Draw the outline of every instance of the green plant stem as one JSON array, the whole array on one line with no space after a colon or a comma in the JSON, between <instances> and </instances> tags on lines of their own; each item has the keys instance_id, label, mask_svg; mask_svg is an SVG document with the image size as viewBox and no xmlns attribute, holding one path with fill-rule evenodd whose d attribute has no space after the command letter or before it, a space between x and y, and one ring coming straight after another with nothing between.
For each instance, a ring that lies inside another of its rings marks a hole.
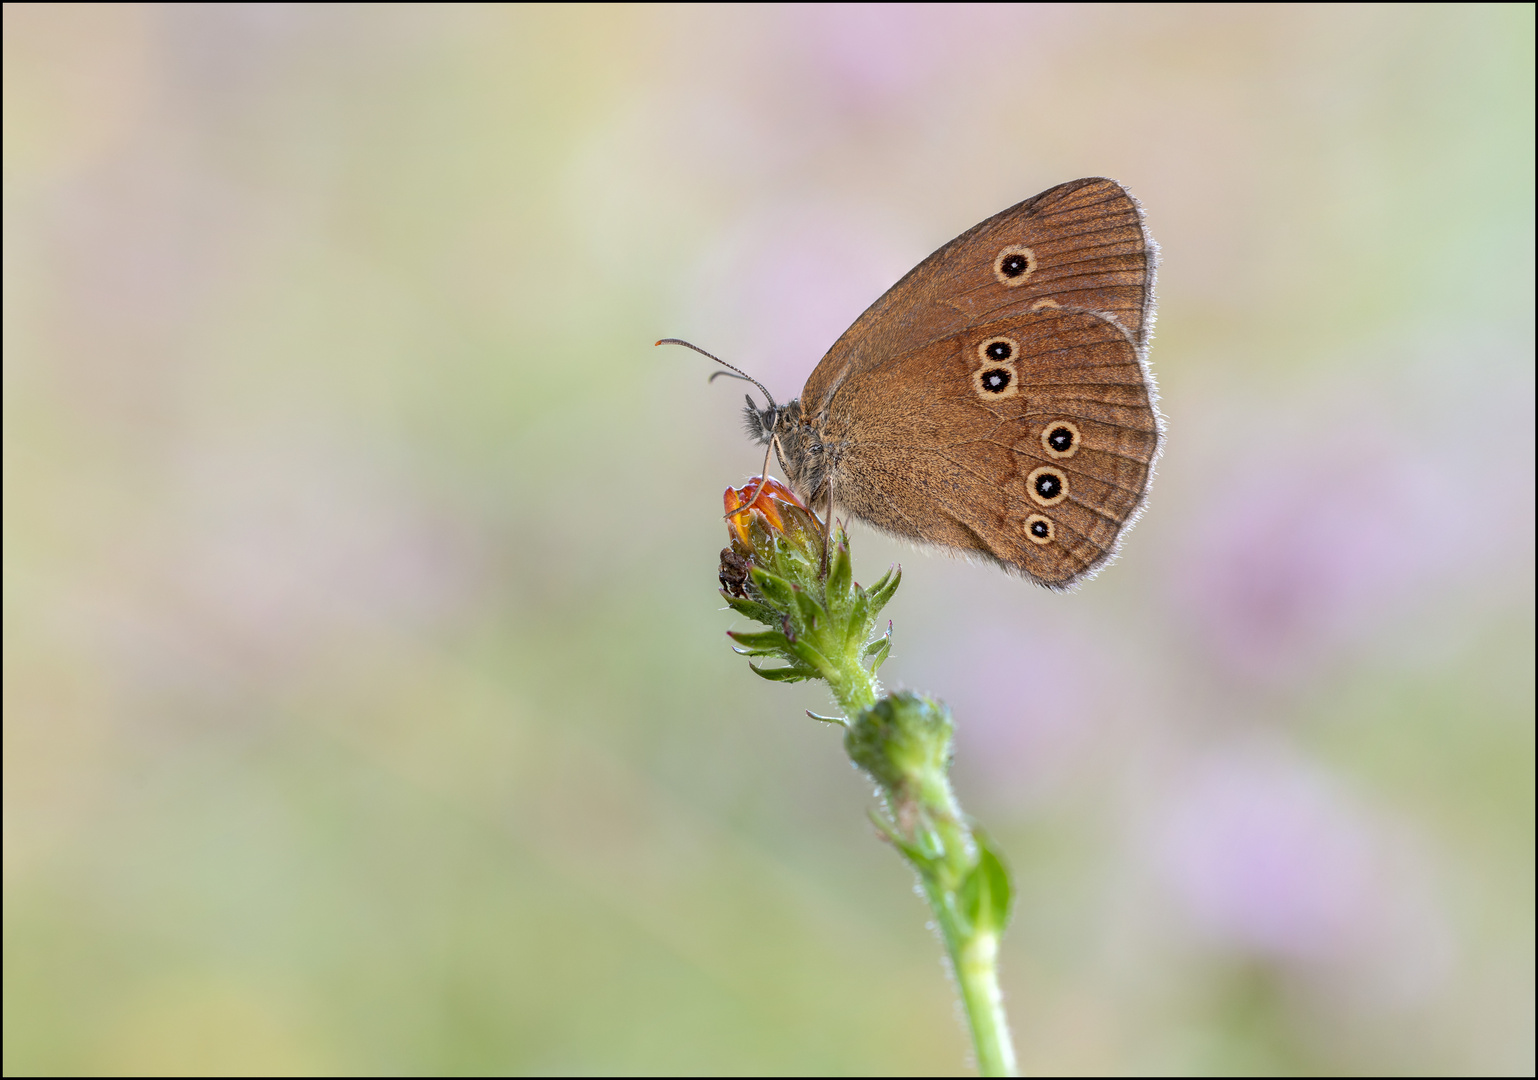
<instances>
[{"instance_id":1,"label":"green plant stem","mask_svg":"<svg viewBox=\"0 0 1538 1080\"><path fill-rule=\"evenodd\" d=\"M963 931L950 906L926 884L926 892L948 952L972 1036L980 1075L991 1077L1008 1077L1017 1075L1016 1059L997 977L998 934L991 930Z\"/></svg>"},{"instance_id":2,"label":"green plant stem","mask_svg":"<svg viewBox=\"0 0 1538 1080\"><path fill-rule=\"evenodd\" d=\"M976 863L976 845L944 773L932 774L918 798L921 804L931 809L935 831L947 856L936 874L919 874L950 960L973 1040L981 1076L1016 1076L1016 1059L997 977L997 961L1000 933L991 926L971 926L956 908L956 897L962 873Z\"/></svg>"},{"instance_id":3,"label":"green plant stem","mask_svg":"<svg viewBox=\"0 0 1538 1080\"><path fill-rule=\"evenodd\" d=\"M874 705L880 695L880 686L876 675L862 664L857 656L837 665L827 680L835 700L846 717L853 717Z\"/></svg>"},{"instance_id":4,"label":"green plant stem","mask_svg":"<svg viewBox=\"0 0 1538 1080\"><path fill-rule=\"evenodd\" d=\"M915 797L915 805L925 808L943 856L928 868L913 860L948 955L966 1015L981 1076L1004 1077L1017 1075L1016 1059L997 976L999 932L988 925L971 925L957 910L957 893L963 876L977 861L976 845L944 774L929 773ZM863 665L857 662L837 664L827 681L840 708L851 718L874 706L880 694L879 680Z\"/></svg>"},{"instance_id":5,"label":"green plant stem","mask_svg":"<svg viewBox=\"0 0 1538 1080\"><path fill-rule=\"evenodd\" d=\"M906 690L883 694L876 674L891 650L890 632L870 640L880 612L902 579L896 566L867 590L854 582L846 535L838 529L831 539L804 505L777 495L770 505L755 508L731 527L732 548L723 552L718 576L728 606L768 628L757 632L729 631L739 654L782 659L783 667L749 666L769 681L826 680L844 717L813 716L845 727L844 747L852 762L875 781L885 807L871 819L917 873L947 952L968 1021L980 1072L986 1076L1014 1075L1015 1060L997 979L998 944L1011 912L1013 889L1006 866L986 835L962 813L948 781L954 724L944 703ZM749 493L729 490L724 501L729 512L742 505Z\"/></svg>"}]
</instances>

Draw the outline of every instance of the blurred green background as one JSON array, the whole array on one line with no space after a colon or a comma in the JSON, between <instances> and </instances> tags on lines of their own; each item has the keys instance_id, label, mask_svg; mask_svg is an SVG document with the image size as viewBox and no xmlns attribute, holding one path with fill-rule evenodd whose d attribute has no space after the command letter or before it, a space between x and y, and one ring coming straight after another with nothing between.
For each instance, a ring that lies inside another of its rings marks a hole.
<instances>
[{"instance_id":1,"label":"blurred green background","mask_svg":"<svg viewBox=\"0 0 1538 1080\"><path fill-rule=\"evenodd\" d=\"M823 691L758 682L729 650L715 579L722 493L760 462L739 431L737 383L707 385L705 360L651 342L683 335L753 371L784 399L861 309L935 246L1013 202L1079 175L1116 176L1142 200L1164 256L1155 364L1171 433L1149 510L1116 566L1070 596L854 531L857 577L904 562L889 680L946 697L958 714L958 792L1012 860L1021 896L1002 962L1023 1068L1061 1073L1528 1073L1534 1069L1533 6L765 7L5 6L4 10L4 1071L16 1073L957 1072L969 1050L910 875L863 818L870 794L829 729L804 718Z\"/></svg>"}]
</instances>

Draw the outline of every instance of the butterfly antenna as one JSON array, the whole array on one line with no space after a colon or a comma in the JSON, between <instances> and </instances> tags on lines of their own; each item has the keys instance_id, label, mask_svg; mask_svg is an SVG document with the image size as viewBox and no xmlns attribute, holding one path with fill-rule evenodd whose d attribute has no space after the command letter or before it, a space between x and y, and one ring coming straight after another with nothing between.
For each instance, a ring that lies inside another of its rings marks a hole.
<instances>
[{"instance_id":1,"label":"butterfly antenna","mask_svg":"<svg viewBox=\"0 0 1538 1080\"><path fill-rule=\"evenodd\" d=\"M655 345L674 344L688 348L722 365L728 371L712 373L711 382L717 375L727 375L749 381L763 393L771 409L778 413L779 407L773 397L764 385L734 366L691 343L682 339L670 338L657 341ZM740 508L723 516L729 521L752 506L762 492L766 482L770 455L779 451L779 441L776 435L771 434L765 453L763 465L751 497L744 500Z\"/></svg>"},{"instance_id":2,"label":"butterfly antenna","mask_svg":"<svg viewBox=\"0 0 1538 1080\"><path fill-rule=\"evenodd\" d=\"M753 383L765 396L771 409L778 409L777 403L764 385L734 366L685 340L672 338L658 340L655 345L670 344L683 346L703 355L726 368L737 377ZM728 374L725 372L718 372L712 376L712 381L715 375Z\"/></svg>"}]
</instances>

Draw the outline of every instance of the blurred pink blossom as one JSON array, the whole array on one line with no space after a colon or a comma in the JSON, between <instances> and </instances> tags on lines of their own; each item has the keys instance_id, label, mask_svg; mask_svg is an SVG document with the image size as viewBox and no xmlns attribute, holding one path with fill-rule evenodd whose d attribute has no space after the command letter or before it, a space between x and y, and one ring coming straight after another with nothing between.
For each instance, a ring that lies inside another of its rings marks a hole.
<instances>
[{"instance_id":1,"label":"blurred pink blossom","mask_svg":"<svg viewBox=\"0 0 1538 1080\"><path fill-rule=\"evenodd\" d=\"M1219 756L1203 764L1177 797L1163 825L1159 848L1163 872L1176 896L1203 932L1239 947L1277 956L1319 956L1341 948L1372 916L1370 869L1372 845L1366 826L1339 793L1318 774L1272 755Z\"/></svg>"},{"instance_id":2,"label":"blurred pink blossom","mask_svg":"<svg viewBox=\"0 0 1538 1080\"><path fill-rule=\"evenodd\" d=\"M907 657L905 670L917 685L943 686L945 698L957 716L958 767L977 773L993 797L1013 806L1036 804L1054 795L1103 734L1117 702L1131 695L1132 675L1117 668L1105 647L1057 623L1032 633L1001 621L980 623L964 636L945 643L930 642Z\"/></svg>"},{"instance_id":3,"label":"blurred pink blossom","mask_svg":"<svg viewBox=\"0 0 1538 1080\"><path fill-rule=\"evenodd\" d=\"M785 9L793 49L798 45L813 61L816 69L826 79L830 93L847 104L882 107L926 81L966 43L977 14L976 9L959 5L834 4L798 6Z\"/></svg>"},{"instance_id":4,"label":"blurred pink blossom","mask_svg":"<svg viewBox=\"0 0 1538 1080\"><path fill-rule=\"evenodd\" d=\"M1199 935L1219 945L1271 959L1352 971L1354 984L1372 984L1375 999L1387 1002L1420 996L1444 975L1450 946L1444 922L1431 899L1420 862L1383 823L1328 774L1278 745L1262 744L1217 751L1194 766L1154 825L1152 842L1159 876Z\"/></svg>"},{"instance_id":5,"label":"blurred pink blossom","mask_svg":"<svg viewBox=\"0 0 1538 1080\"><path fill-rule=\"evenodd\" d=\"M912 260L894 241L891 232L862 219L857 211L818 205L789 205L726 236L700 266L697 307L701 324L733 329L735 339L701 344L763 380L782 402L796 396L818 361L859 314L906 271Z\"/></svg>"},{"instance_id":6,"label":"blurred pink blossom","mask_svg":"<svg viewBox=\"0 0 1538 1080\"><path fill-rule=\"evenodd\" d=\"M1194 540L1176 577L1177 604L1185 610L1207 655L1239 675L1262 679L1289 678L1377 630L1412 603L1414 591L1428 583L1453 578L1470 565L1480 548L1474 522L1453 495L1466 491L1469 479L1446 462L1428 458L1400 440L1367 434L1341 440L1302 430L1279 454L1239 462L1229 475L1229 491L1216 494L1190 532Z\"/></svg>"}]
</instances>

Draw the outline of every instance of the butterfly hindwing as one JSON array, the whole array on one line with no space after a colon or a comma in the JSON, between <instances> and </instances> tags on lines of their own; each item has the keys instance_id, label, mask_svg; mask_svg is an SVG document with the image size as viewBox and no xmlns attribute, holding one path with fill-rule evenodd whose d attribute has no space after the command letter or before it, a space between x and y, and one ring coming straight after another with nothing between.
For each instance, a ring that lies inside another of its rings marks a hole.
<instances>
[{"instance_id":1,"label":"butterfly hindwing","mask_svg":"<svg viewBox=\"0 0 1538 1080\"><path fill-rule=\"evenodd\" d=\"M1160 436L1152 384L1131 333L1105 313L1065 307L1044 307L977 325L847 375L828 407L823 433L838 449L834 492L840 506L882 528L914 540L977 552L1050 586L1065 586L1105 561L1115 551L1121 530L1135 517L1146 491Z\"/></svg>"}]
</instances>

